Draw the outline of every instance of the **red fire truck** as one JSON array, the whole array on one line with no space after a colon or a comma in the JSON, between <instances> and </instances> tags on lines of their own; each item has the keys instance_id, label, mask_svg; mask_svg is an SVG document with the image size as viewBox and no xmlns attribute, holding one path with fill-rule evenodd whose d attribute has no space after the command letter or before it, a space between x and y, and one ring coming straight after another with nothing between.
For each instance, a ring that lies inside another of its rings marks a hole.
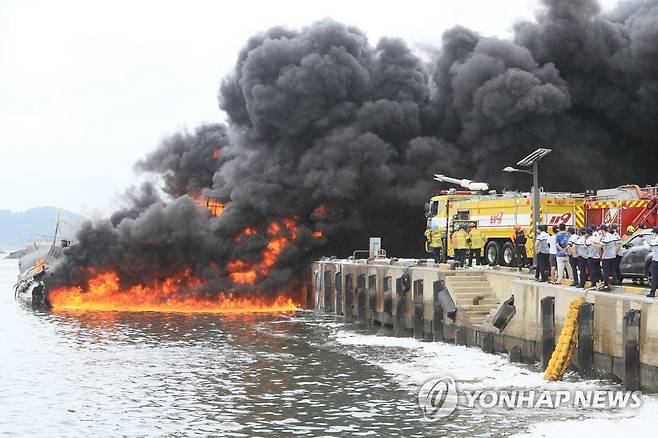
<instances>
[{"instance_id":1,"label":"red fire truck","mask_svg":"<svg viewBox=\"0 0 658 438\"><path fill-rule=\"evenodd\" d=\"M619 226L620 233L624 233L627 227L631 225L637 229L643 223L647 229L658 225L658 186L640 188L636 185L626 185L613 189L598 190L596 195L591 195L586 197L585 207L586 225L613 224Z\"/></svg>"}]
</instances>

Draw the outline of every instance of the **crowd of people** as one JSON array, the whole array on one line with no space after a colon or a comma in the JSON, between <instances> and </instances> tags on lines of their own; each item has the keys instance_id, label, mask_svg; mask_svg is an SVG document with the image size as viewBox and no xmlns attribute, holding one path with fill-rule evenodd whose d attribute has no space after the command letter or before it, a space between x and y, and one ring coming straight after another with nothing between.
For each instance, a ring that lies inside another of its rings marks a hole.
<instances>
[{"instance_id":1,"label":"crowd of people","mask_svg":"<svg viewBox=\"0 0 658 438\"><path fill-rule=\"evenodd\" d=\"M571 281L571 286L585 288L586 282L590 281L590 288L609 292L612 285L621 285L623 280L620 267L623 247L634 235L636 231L633 226L628 226L624 234L620 236L617 225L605 225L584 227L579 230L562 224L550 228L553 233L549 234L547 225L539 225L536 244L537 260L535 275L536 281L561 284L566 275ZM652 231L653 237L644 242L652 252L653 260L650 265L651 275L651 290L647 296L654 297L658 283L658 227L654 227Z\"/></svg>"},{"instance_id":2,"label":"crowd of people","mask_svg":"<svg viewBox=\"0 0 658 438\"><path fill-rule=\"evenodd\" d=\"M623 280L620 267L623 246L636 234L634 226L628 226L621 236L617 225L605 225L584 227L579 229L563 224L551 226L550 231L547 225L543 224L538 226L536 245L537 259L535 269L536 281L562 284L564 279L570 279L572 287L585 288L588 280L592 289L610 291L612 285L621 285ZM479 265L483 265L482 252L485 241L475 222L458 224L450 237L457 267L472 266L474 260ZM516 265L519 269L530 266L526 251L528 237L520 225L515 225L512 239L515 250ZM650 265L651 287L648 297L654 297L658 286L658 227L653 227L652 238L644 241L652 252L654 258ZM428 229L425 233L435 262L445 261L446 256L440 231Z\"/></svg>"},{"instance_id":3,"label":"crowd of people","mask_svg":"<svg viewBox=\"0 0 658 438\"><path fill-rule=\"evenodd\" d=\"M540 225L536 243L537 259L536 280L544 282L549 281L560 284L565 277L571 279L571 286L584 288L586 282L590 281L591 287L600 290L609 291L612 285L619 285L623 282L620 268L622 245L624 241L615 225L606 225L587 227L577 230L573 227L568 227L564 224L552 227L552 233L549 234L547 225ZM628 233L635 230L627 229L625 238L629 237Z\"/></svg>"}]
</instances>

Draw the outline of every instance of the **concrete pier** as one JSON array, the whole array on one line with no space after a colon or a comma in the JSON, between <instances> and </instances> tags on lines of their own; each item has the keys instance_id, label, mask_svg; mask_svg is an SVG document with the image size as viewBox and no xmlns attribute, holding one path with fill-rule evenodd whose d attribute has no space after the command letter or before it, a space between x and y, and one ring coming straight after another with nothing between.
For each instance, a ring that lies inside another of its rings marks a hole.
<instances>
[{"instance_id":1,"label":"concrete pier","mask_svg":"<svg viewBox=\"0 0 658 438\"><path fill-rule=\"evenodd\" d=\"M618 287L611 292L586 291L582 289L536 282L529 274L516 272L508 268L490 268L454 269L428 261L386 259L382 260L333 260L316 261L311 265L312 293L310 301L315 307L344 317L346 322L357 322L392 329L394 336L412 336L423 341L439 341L481 348L485 352L508 354L511 360L546 365L562 329L569 304L579 296L587 302L579 310L579 345L571 367L586 378L607 378L623 383L625 387L653 393L658 392L658 301ZM502 332L492 326L492 319L504 301L514 296L515 314ZM452 306L453 301L457 312L449 313L445 306Z\"/></svg>"}]
</instances>

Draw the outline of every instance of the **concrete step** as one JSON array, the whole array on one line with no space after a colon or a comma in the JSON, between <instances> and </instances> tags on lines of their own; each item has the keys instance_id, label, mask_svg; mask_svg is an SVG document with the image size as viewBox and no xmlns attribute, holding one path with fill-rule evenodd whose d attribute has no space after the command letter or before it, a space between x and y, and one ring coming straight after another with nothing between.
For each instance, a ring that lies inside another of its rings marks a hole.
<instances>
[{"instance_id":1,"label":"concrete step","mask_svg":"<svg viewBox=\"0 0 658 438\"><path fill-rule=\"evenodd\" d=\"M456 304L460 307L468 305L499 305L497 298L494 296L485 297L486 298L479 300L478 304L473 304L473 297L457 297Z\"/></svg>"},{"instance_id":2,"label":"concrete step","mask_svg":"<svg viewBox=\"0 0 658 438\"><path fill-rule=\"evenodd\" d=\"M483 304L479 305L467 304L459 307L463 310L467 312L467 313L474 312L479 312L477 313L485 312L489 313L491 310L498 307L498 303L495 303L491 304Z\"/></svg>"},{"instance_id":3,"label":"concrete step","mask_svg":"<svg viewBox=\"0 0 658 438\"><path fill-rule=\"evenodd\" d=\"M475 315L469 316L469 320L472 324L481 326L482 328L486 327L488 323L490 324L488 318L485 316Z\"/></svg>"},{"instance_id":4,"label":"concrete step","mask_svg":"<svg viewBox=\"0 0 658 438\"><path fill-rule=\"evenodd\" d=\"M462 281L466 282L471 281L486 281L486 276L483 274L476 274L474 275L463 275L447 276L445 282L446 280L446 284L450 284L454 282L458 282Z\"/></svg>"},{"instance_id":5,"label":"concrete step","mask_svg":"<svg viewBox=\"0 0 658 438\"><path fill-rule=\"evenodd\" d=\"M449 288L472 287L489 287L489 283L486 280L482 279L483 280L475 281L466 281L456 280L452 282L451 282L447 285Z\"/></svg>"},{"instance_id":6,"label":"concrete step","mask_svg":"<svg viewBox=\"0 0 658 438\"><path fill-rule=\"evenodd\" d=\"M495 299L496 295L492 292L485 292L481 291L477 292L473 291L466 292L453 292L452 295L454 300L464 299L471 300L477 297L483 297L483 299Z\"/></svg>"},{"instance_id":7,"label":"concrete step","mask_svg":"<svg viewBox=\"0 0 658 438\"><path fill-rule=\"evenodd\" d=\"M473 287L469 287L466 286L462 287L453 288L449 289L450 294L459 295L476 295L480 294L486 296L491 295L495 296L495 293L491 287L479 287L481 286Z\"/></svg>"}]
</instances>

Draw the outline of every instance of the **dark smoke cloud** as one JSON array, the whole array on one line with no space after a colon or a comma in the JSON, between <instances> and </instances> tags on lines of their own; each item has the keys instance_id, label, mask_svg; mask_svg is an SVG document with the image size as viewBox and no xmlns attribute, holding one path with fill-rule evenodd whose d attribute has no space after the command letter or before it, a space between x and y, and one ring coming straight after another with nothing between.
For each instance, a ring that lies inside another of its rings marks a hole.
<instances>
[{"instance_id":1,"label":"dark smoke cloud","mask_svg":"<svg viewBox=\"0 0 658 438\"><path fill-rule=\"evenodd\" d=\"M368 236L380 235L387 250L400 255L420 255L424 222L422 205L437 189L431 174L438 173L483 180L500 187L528 186L500 171L538 146L551 146L555 152L543 162L543 182L546 189L577 191L626 183L653 183L657 161L655 151L658 109L658 1L625 3L613 12L602 14L597 3L588 0L548 1L535 22L518 23L513 40L485 37L459 26L444 33L438 55L427 65L400 39L384 38L372 47L361 30L326 19L299 31L278 27L249 39L232 72L220 85L219 101L228 118L228 125L203 125L193 133L184 132L165 138L159 148L136 166L141 170L162 174L165 192L174 200L161 200L152 186L145 186L133 197L129 207L114 214L110 221L86 225L56 271L52 284L80 284L86 275L81 267L111 268L120 272L125 282L136 283L188 267L207 281L207 290L252 290L232 283L226 268L231 260L258 265L268 242L267 225L290 217L300 225L297 237L283 251L268 275L259 278L253 289L275 291L298 280L305 262L321 254L347 254L366 243ZM215 196L227 204L223 215L214 218L191 198ZM256 228L257 234L240 235L246 227ZM324 237L312 236L320 230Z\"/></svg>"},{"instance_id":2,"label":"dark smoke cloud","mask_svg":"<svg viewBox=\"0 0 658 438\"><path fill-rule=\"evenodd\" d=\"M194 134L182 131L164 139L157 149L135 165L138 170L158 173L162 174L164 181L163 191L174 197L181 196L185 194L200 194L203 189L211 185L213 176L219 167L222 149L228 143L227 128L221 124L205 124L196 128Z\"/></svg>"}]
</instances>

